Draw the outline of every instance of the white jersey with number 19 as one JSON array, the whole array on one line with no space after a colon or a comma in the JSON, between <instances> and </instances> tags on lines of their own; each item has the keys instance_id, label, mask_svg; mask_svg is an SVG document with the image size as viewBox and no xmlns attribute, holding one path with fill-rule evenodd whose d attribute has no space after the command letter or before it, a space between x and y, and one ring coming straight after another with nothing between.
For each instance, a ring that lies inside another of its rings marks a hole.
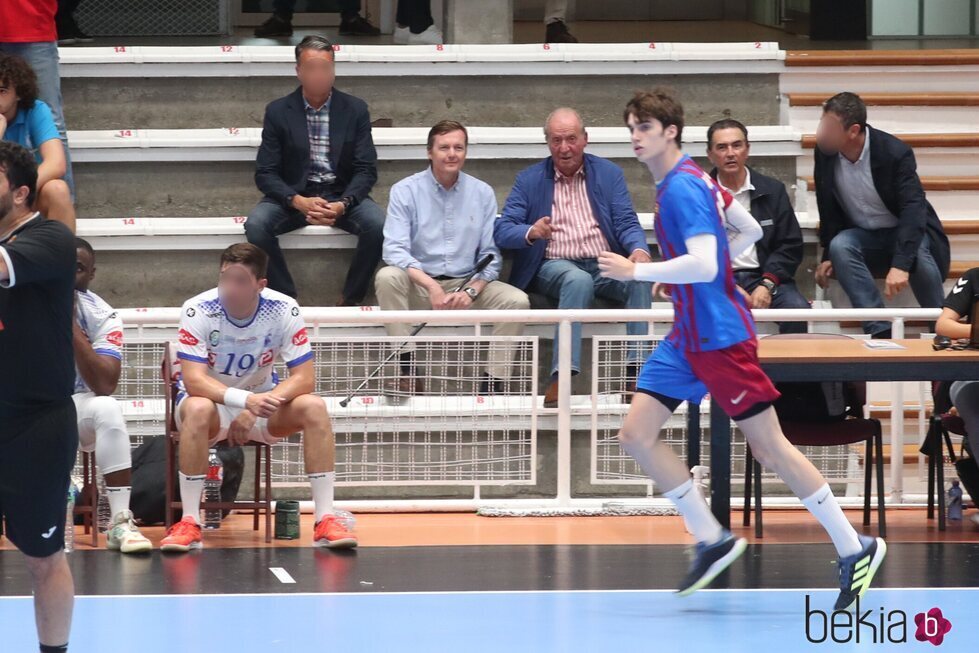
<instances>
[{"instance_id":1,"label":"white jersey with number 19","mask_svg":"<svg viewBox=\"0 0 979 653\"><path fill-rule=\"evenodd\" d=\"M177 354L179 359L207 364L211 376L227 386L253 392L268 392L278 383L273 372L273 363L279 356L289 369L313 358L306 328L295 300L284 294L268 289L261 290L257 311L244 323L233 319L225 312L216 288L195 296L183 304L178 341ZM179 388L184 391L182 380Z\"/></svg>"}]
</instances>

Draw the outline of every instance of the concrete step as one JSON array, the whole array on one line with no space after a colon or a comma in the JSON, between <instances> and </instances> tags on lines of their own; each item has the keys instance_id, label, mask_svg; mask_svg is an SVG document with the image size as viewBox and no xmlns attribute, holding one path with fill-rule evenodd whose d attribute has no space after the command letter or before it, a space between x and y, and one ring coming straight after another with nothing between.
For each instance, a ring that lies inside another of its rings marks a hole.
<instances>
[{"instance_id":1,"label":"concrete step","mask_svg":"<svg viewBox=\"0 0 979 653\"><path fill-rule=\"evenodd\" d=\"M672 75L660 73L651 65L645 75L559 76L360 77L338 76L336 87L367 101L373 119L390 119L394 127L428 127L442 119L451 118L468 125L541 127L549 111L566 104L578 109L588 125L621 125L623 108L636 89L670 84L684 100L687 124L707 124L728 114L748 124L779 124L778 79L775 74L709 75ZM295 90L297 83L294 78L274 77L154 78L65 78L61 84L70 129L236 127L261 127L266 104Z\"/></svg>"},{"instance_id":2,"label":"concrete step","mask_svg":"<svg viewBox=\"0 0 979 653\"><path fill-rule=\"evenodd\" d=\"M254 185L254 163L249 161L195 161L78 163L74 165L79 219L89 218L247 215L262 196ZM532 163L532 159L470 159L466 164L466 172L488 183L495 189L500 208L505 201L517 173ZM425 164L420 157L414 160L381 161L378 166L379 180L371 195L382 207L386 206L390 187L398 181L425 168ZM652 212L651 182L646 168L630 157L612 159L623 167L636 211ZM760 157L753 159L753 164L761 171L792 185L796 177L795 160L790 157Z\"/></svg>"},{"instance_id":3,"label":"concrete step","mask_svg":"<svg viewBox=\"0 0 979 653\"><path fill-rule=\"evenodd\" d=\"M664 43L625 44L561 44L405 46L336 46L338 87L368 101L373 117L390 119L395 126L428 126L447 116L467 124L540 127L547 113L558 105L573 104L591 125L619 125L623 106L636 89L668 84L676 89L685 102L687 124L707 124L723 115L735 115L748 124L778 123L778 74L784 54L773 43L672 44ZM265 104L296 88L292 48L280 46L131 47L119 46L61 49L62 88L70 127L76 129L235 127L260 126Z\"/></svg>"}]
</instances>

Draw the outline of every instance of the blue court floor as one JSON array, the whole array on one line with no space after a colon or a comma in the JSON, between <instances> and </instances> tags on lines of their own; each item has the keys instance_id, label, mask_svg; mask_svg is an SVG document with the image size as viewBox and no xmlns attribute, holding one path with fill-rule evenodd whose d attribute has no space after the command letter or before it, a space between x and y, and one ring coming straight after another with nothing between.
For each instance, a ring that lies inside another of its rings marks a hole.
<instances>
[{"instance_id":1,"label":"blue court floor","mask_svg":"<svg viewBox=\"0 0 979 653\"><path fill-rule=\"evenodd\" d=\"M829 618L812 611L808 618L809 638L826 640L816 645L807 639L806 596L811 610L830 611L836 592L825 589L801 590L706 590L682 600L667 590L448 592L99 596L78 597L71 641L72 652L131 651L141 653L334 651L341 653L367 651L500 653L568 651L639 651L688 653L714 651L788 652L800 650L932 650L933 643L916 641L915 615L937 608L952 625L938 649L956 652L979 651L979 588L872 589L861 604L864 625L838 612L836 630L829 629ZM35 651L32 604L29 597L0 597L0 651Z\"/></svg>"}]
</instances>

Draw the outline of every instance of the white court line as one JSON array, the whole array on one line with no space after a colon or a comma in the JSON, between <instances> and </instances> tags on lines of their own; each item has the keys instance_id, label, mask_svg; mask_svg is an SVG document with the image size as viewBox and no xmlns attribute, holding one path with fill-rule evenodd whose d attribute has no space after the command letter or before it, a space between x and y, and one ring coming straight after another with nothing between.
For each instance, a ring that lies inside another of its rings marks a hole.
<instances>
[{"instance_id":1,"label":"white court line","mask_svg":"<svg viewBox=\"0 0 979 653\"><path fill-rule=\"evenodd\" d=\"M585 589L580 590L478 590L382 591L352 592L281 592L218 594L213 593L189 594L78 595L75 598L96 599L176 598L285 597L405 596L460 595L580 594L616 594L629 593L642 594L677 593L672 589ZM704 593L717 593L800 592L814 593L825 592L840 592L837 588L719 588L715 589L701 589L691 596ZM913 588L893 587L869 588L868 593L888 591L933 592L959 591L970 592L979 592L979 587L917 587ZM31 599L33 595L18 595L14 596L0 596L0 600L11 599Z\"/></svg>"},{"instance_id":2,"label":"white court line","mask_svg":"<svg viewBox=\"0 0 979 653\"><path fill-rule=\"evenodd\" d=\"M281 583L286 584L294 584L296 583L295 579L291 576L285 568L281 567L270 567L269 569L276 577Z\"/></svg>"}]
</instances>

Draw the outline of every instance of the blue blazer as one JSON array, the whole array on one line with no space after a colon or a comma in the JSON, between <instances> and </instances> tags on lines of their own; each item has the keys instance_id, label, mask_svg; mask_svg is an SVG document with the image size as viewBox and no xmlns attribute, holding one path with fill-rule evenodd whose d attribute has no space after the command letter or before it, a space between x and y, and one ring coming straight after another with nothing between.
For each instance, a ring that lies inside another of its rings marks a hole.
<instances>
[{"instance_id":1,"label":"blue blazer","mask_svg":"<svg viewBox=\"0 0 979 653\"><path fill-rule=\"evenodd\" d=\"M494 236L497 247L514 252L509 284L525 290L534 278L544 258L546 242L541 239L528 246L526 239L527 230L539 219L552 213L554 189L554 166L552 157L518 172L514 185L494 226ZM585 153L584 162L587 192L593 212L601 230L614 252L627 256L637 249L649 252L645 233L638 220L621 168L608 160Z\"/></svg>"},{"instance_id":2,"label":"blue blazer","mask_svg":"<svg viewBox=\"0 0 979 653\"><path fill-rule=\"evenodd\" d=\"M301 86L288 95L272 102L266 107L261 144L257 154L255 180L259 190L269 197L285 205L291 196L304 193L310 165L309 137L302 91ZM336 176L336 185L341 197L351 197L355 205L368 196L377 179L377 157L372 138L368 106L362 100L333 88L329 110L330 164Z\"/></svg>"}]
</instances>

